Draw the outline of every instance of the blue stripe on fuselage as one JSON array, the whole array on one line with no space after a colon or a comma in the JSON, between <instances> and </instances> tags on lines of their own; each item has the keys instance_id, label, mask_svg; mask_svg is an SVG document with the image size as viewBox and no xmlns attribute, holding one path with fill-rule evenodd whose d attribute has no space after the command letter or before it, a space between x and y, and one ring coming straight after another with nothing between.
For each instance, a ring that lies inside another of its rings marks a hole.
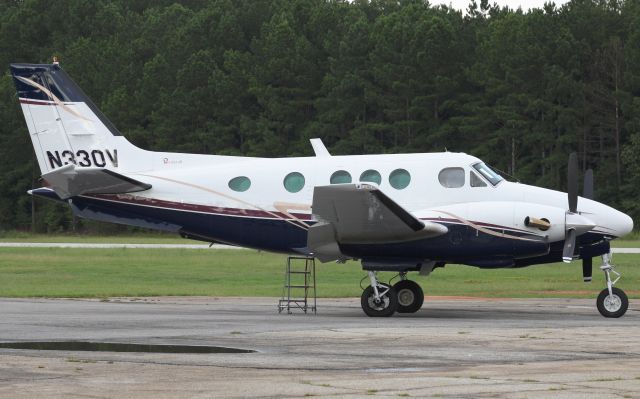
<instances>
[{"instance_id":1,"label":"blue stripe on fuselage","mask_svg":"<svg viewBox=\"0 0 640 399\"><path fill-rule=\"evenodd\" d=\"M223 242L245 247L284 253L298 252L294 249L306 247L306 231L296 227L282 220L274 219L242 217L203 213L163 208L159 208L112 201L103 201L95 198L75 197L72 201L76 213L82 217L142 227L176 232L185 231L197 236L209 238L213 241Z\"/></svg>"},{"instance_id":2,"label":"blue stripe on fuselage","mask_svg":"<svg viewBox=\"0 0 640 399\"><path fill-rule=\"evenodd\" d=\"M281 219L230 216L139 205L89 197L74 197L71 202L75 213L79 216L91 219L174 232L186 231L194 235L241 246L275 252L294 253L306 247L307 239L306 231ZM480 232L469 226L452 223L445 223L450 231L443 236L401 243L341 245L341 249L347 256L356 258L427 259L455 263L469 264L489 268L496 267L523 266L540 263L558 262L562 260L562 242L547 244L541 241L525 241L493 236ZM608 252L608 247L589 245L603 241L600 234L588 233L579 237L579 243L591 257ZM37 189L33 194L53 199L59 199L50 189ZM508 259L514 259L513 265L509 265Z\"/></svg>"}]
</instances>

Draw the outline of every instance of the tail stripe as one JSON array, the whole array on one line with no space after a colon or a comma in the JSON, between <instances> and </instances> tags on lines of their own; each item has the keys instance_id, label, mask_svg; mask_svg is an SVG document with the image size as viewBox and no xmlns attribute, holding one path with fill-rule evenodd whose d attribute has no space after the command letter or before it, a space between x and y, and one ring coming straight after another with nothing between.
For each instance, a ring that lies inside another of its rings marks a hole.
<instances>
[{"instance_id":1,"label":"tail stripe","mask_svg":"<svg viewBox=\"0 0 640 399\"><path fill-rule=\"evenodd\" d=\"M49 105L49 106L53 105L57 105L56 103L52 101L36 100L31 99L19 98L19 100L21 104L37 105ZM73 103L67 103L64 105L73 105Z\"/></svg>"},{"instance_id":2,"label":"tail stripe","mask_svg":"<svg viewBox=\"0 0 640 399\"><path fill-rule=\"evenodd\" d=\"M80 168L115 168L124 169L119 162L118 153L124 158L132 158L133 164L149 162L139 156L140 150L129 143L67 74L56 64L10 64L10 71L17 90L18 97L42 174L47 174L66 165L74 165Z\"/></svg>"},{"instance_id":3,"label":"tail stripe","mask_svg":"<svg viewBox=\"0 0 640 399\"><path fill-rule=\"evenodd\" d=\"M44 93L52 100L54 105L58 105L62 107L66 111L83 120L91 122L91 120L86 118L80 114L71 109L54 94L48 89L32 80L25 78L21 76L15 76L15 78L42 91Z\"/></svg>"},{"instance_id":4,"label":"tail stripe","mask_svg":"<svg viewBox=\"0 0 640 399\"><path fill-rule=\"evenodd\" d=\"M109 131L113 136L122 136L117 129L70 77L58 65L40 64L11 64L10 68L13 76L21 103L33 105L44 105L44 102L53 101L53 105L60 105L67 111L82 119L88 120L68 108L68 103L85 103L88 107Z\"/></svg>"}]
</instances>

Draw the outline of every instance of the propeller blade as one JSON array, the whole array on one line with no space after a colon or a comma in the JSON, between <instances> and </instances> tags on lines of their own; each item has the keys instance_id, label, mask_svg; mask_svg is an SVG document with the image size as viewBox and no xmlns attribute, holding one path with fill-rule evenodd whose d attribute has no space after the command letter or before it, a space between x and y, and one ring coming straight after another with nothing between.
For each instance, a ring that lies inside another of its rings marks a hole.
<instances>
[{"instance_id":1,"label":"propeller blade","mask_svg":"<svg viewBox=\"0 0 640 399\"><path fill-rule=\"evenodd\" d=\"M583 196L585 198L589 199L593 199L594 197L594 182L593 171L592 169L588 169L585 173L584 179Z\"/></svg>"},{"instance_id":2,"label":"propeller blade","mask_svg":"<svg viewBox=\"0 0 640 399\"><path fill-rule=\"evenodd\" d=\"M592 257L587 257L582 259L583 277L584 282L591 282L592 280Z\"/></svg>"},{"instance_id":3,"label":"propeller blade","mask_svg":"<svg viewBox=\"0 0 640 399\"><path fill-rule=\"evenodd\" d=\"M566 231L566 236L563 251L563 260L565 263L569 263L572 261L575 250L576 236L576 232L573 228Z\"/></svg>"},{"instance_id":4,"label":"propeller blade","mask_svg":"<svg viewBox=\"0 0 640 399\"><path fill-rule=\"evenodd\" d=\"M567 176L569 212L576 213L577 209L578 195L578 160L576 152L570 154L569 159Z\"/></svg>"}]
</instances>

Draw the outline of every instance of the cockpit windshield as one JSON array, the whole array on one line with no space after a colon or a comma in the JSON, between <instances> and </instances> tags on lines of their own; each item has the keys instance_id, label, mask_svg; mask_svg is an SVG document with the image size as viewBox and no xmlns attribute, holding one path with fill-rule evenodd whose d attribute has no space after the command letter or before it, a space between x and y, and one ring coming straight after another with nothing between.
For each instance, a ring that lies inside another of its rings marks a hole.
<instances>
[{"instance_id":1,"label":"cockpit windshield","mask_svg":"<svg viewBox=\"0 0 640 399\"><path fill-rule=\"evenodd\" d=\"M498 174L492 169L482 162L473 165L474 170L475 169L484 177L494 186L495 186L505 179Z\"/></svg>"}]
</instances>

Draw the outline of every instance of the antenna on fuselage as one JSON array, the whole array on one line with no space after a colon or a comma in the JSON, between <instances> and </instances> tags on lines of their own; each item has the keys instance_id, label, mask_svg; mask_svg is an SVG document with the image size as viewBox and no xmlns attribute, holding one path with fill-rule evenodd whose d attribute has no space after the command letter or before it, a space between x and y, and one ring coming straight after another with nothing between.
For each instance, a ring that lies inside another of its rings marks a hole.
<instances>
[{"instance_id":1,"label":"antenna on fuselage","mask_svg":"<svg viewBox=\"0 0 640 399\"><path fill-rule=\"evenodd\" d=\"M331 155L325 146L320 138L312 138L314 139L310 139L310 141L316 157L331 157Z\"/></svg>"}]
</instances>

